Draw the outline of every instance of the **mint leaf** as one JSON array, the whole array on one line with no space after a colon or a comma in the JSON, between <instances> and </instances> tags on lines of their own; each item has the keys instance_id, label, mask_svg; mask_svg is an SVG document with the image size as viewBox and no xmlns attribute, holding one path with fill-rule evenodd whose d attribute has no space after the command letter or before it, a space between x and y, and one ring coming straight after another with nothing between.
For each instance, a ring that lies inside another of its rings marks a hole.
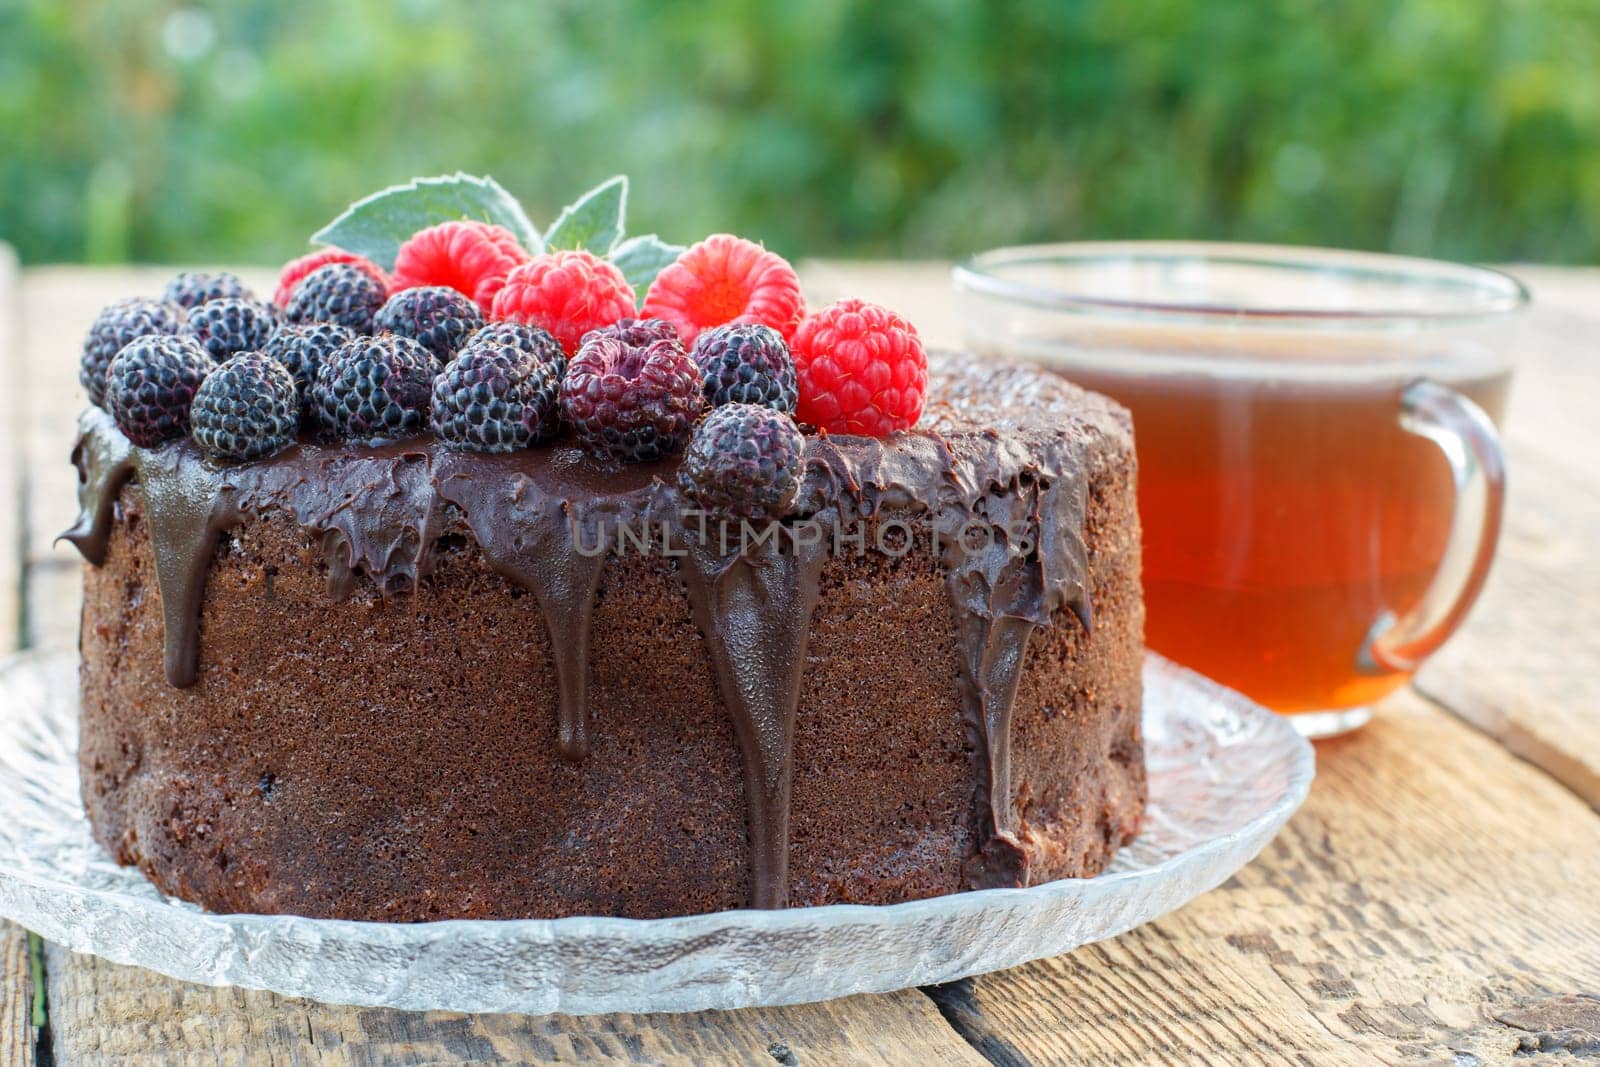
<instances>
[{"instance_id":1,"label":"mint leaf","mask_svg":"<svg viewBox=\"0 0 1600 1067\"><path fill-rule=\"evenodd\" d=\"M624 235L624 217L629 180L624 176L616 176L599 185L563 210L546 234L545 243L550 250L565 250L582 249L602 257L610 253Z\"/></svg>"},{"instance_id":2,"label":"mint leaf","mask_svg":"<svg viewBox=\"0 0 1600 1067\"><path fill-rule=\"evenodd\" d=\"M400 245L418 230L447 221L471 219L498 224L510 230L530 253L538 254L544 249L539 234L518 202L492 178L471 176L459 172L454 175L414 179L406 184L393 186L356 202L315 234L311 240L363 255L388 270L393 268Z\"/></svg>"},{"instance_id":3,"label":"mint leaf","mask_svg":"<svg viewBox=\"0 0 1600 1067\"><path fill-rule=\"evenodd\" d=\"M685 251L684 246L665 243L653 234L628 239L615 246L609 257L613 264L618 267L641 300L658 273L677 259Z\"/></svg>"}]
</instances>

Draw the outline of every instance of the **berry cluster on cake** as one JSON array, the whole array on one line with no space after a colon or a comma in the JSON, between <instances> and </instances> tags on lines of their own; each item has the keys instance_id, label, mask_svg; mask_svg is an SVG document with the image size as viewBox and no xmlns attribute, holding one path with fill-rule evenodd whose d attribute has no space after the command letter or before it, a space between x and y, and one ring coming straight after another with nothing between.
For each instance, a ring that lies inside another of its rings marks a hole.
<instances>
[{"instance_id":1,"label":"berry cluster on cake","mask_svg":"<svg viewBox=\"0 0 1600 1067\"><path fill-rule=\"evenodd\" d=\"M359 202L317 236L325 246L285 265L269 302L228 273L180 273L160 296L112 304L91 326L81 357L80 520L66 535L85 555L81 759L85 804L99 841L167 892L213 908L388 920L605 914L647 917L747 906L879 903L1098 872L1139 827L1145 779L1139 730L1142 615L1131 428L1119 407L1036 369L925 351L915 327L895 312L853 298L808 310L794 268L759 244L723 233L684 248L622 234L626 182L617 178L580 199L542 235L492 180L461 176L417 181Z\"/></svg>"}]
</instances>

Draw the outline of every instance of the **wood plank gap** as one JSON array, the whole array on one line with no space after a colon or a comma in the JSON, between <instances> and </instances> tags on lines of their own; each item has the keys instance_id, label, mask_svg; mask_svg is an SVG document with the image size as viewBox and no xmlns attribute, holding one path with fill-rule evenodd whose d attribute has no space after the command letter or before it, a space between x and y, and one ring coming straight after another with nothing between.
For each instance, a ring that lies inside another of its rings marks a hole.
<instances>
[{"instance_id":1,"label":"wood plank gap","mask_svg":"<svg viewBox=\"0 0 1600 1067\"><path fill-rule=\"evenodd\" d=\"M1504 748L1508 753L1547 777L1556 785L1600 814L1600 793L1593 790L1593 769L1579 754L1562 749L1555 741L1535 733L1517 720L1496 718L1492 727L1487 716L1459 710L1426 684L1413 684L1411 690L1420 699Z\"/></svg>"},{"instance_id":2,"label":"wood plank gap","mask_svg":"<svg viewBox=\"0 0 1600 1067\"><path fill-rule=\"evenodd\" d=\"M27 1006L33 1031L33 1043L34 1063L39 1067L51 1067L55 1061L49 1010L44 940L38 935L28 931L26 937L29 973L32 994Z\"/></svg>"},{"instance_id":3,"label":"wood plank gap","mask_svg":"<svg viewBox=\"0 0 1600 1067\"><path fill-rule=\"evenodd\" d=\"M940 1014L958 1035L995 1067L1031 1067L1031 1061L999 1032L974 995L973 979L969 977L951 982L920 987L920 991L933 1001Z\"/></svg>"}]
</instances>

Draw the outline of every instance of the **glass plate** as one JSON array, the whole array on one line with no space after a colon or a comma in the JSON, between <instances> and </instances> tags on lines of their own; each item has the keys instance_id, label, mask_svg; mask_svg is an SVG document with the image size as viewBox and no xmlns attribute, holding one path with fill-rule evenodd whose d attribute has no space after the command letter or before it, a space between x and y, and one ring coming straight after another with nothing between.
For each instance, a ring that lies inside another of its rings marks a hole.
<instances>
[{"instance_id":1,"label":"glass plate","mask_svg":"<svg viewBox=\"0 0 1600 1067\"><path fill-rule=\"evenodd\" d=\"M1313 776L1314 753L1286 720L1154 655L1146 661L1144 717L1151 796L1145 829L1101 877L960 894L890 906L841 905L783 911L737 911L655 920L577 917L549 920L459 920L411 924L316 920L292 916L216 915L162 896L134 869L118 867L93 840L78 797L76 656L17 656L0 668L0 914L73 950L204 984L244 986L341 1004L480 1012L575 1013L674 1011L789 1004L940 982L1056 955L1148 922L1214 887L1252 859L1304 800Z\"/></svg>"}]
</instances>

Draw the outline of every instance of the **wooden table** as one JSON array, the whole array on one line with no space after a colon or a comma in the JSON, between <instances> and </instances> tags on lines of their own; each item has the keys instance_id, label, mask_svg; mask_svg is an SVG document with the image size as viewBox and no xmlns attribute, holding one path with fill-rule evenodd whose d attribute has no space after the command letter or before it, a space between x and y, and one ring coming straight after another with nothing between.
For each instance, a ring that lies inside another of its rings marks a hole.
<instances>
[{"instance_id":1,"label":"wooden table","mask_svg":"<svg viewBox=\"0 0 1600 1067\"><path fill-rule=\"evenodd\" d=\"M1364 731L1319 746L1319 776L1309 801L1262 857L1220 888L1161 921L1079 952L951 986L774 1010L584 1018L420 1014L329 1006L234 989L209 989L68 952L0 922L0 1065L95 1062L406 1063L446 1060L804 1063L1448 1063L1463 1065L1600 1055L1600 559L1600 273L1523 268L1540 304L1528 331L1507 424L1512 496L1502 552L1489 587L1467 629ZM0 547L0 641L25 647L73 647L79 594L78 557L51 540L72 518L71 444L79 338L98 308L117 296L158 290L168 270L17 269L0 258ZM901 308L937 343L956 338L943 268L932 265L810 264L804 273L814 301L854 292Z\"/></svg>"}]
</instances>

